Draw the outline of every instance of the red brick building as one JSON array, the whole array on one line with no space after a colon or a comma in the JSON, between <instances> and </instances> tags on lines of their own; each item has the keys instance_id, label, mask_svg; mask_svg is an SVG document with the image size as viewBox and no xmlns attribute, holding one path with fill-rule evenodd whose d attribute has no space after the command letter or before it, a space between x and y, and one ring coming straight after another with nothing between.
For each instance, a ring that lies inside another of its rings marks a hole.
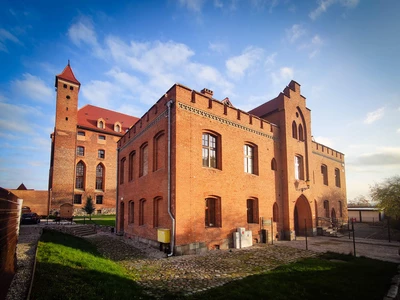
<instances>
[{"instance_id":1,"label":"red brick building","mask_svg":"<svg viewBox=\"0 0 400 300\"><path fill-rule=\"evenodd\" d=\"M55 80L56 94L56 114L54 131L51 135L52 142L49 177L48 205L50 212L59 211L61 203L73 203L75 213L81 213L87 196L91 196L95 205L96 211L100 213L115 213L116 197L116 164L117 158L116 143L123 135L138 119L121 113L90 105L78 109L78 96L81 84L75 77L69 63L61 74L57 75Z\"/></svg>"},{"instance_id":2,"label":"red brick building","mask_svg":"<svg viewBox=\"0 0 400 300\"><path fill-rule=\"evenodd\" d=\"M248 112L233 107L228 98L222 101L214 100L212 91L205 89L199 92L178 84L170 88L135 125L128 130L118 143L117 230L126 236L157 245L157 229L162 228L171 229L171 247L176 254L193 253L212 248L225 248L234 246L232 234L239 226L251 231L255 242L260 240L259 230L265 227L269 232L269 238L292 239L297 235L304 235L307 227L308 234L315 234L318 217L340 218L347 219L346 189L343 154L314 141L311 132L311 112L306 106L306 98L301 95L299 84L293 81L274 99Z\"/></svg>"}]
</instances>

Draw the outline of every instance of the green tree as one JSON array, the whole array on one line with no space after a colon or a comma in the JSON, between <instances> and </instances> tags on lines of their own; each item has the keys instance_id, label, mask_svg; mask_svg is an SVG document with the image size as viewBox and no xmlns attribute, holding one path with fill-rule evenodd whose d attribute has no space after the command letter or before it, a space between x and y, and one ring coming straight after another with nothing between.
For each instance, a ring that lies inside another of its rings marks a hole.
<instances>
[{"instance_id":1,"label":"green tree","mask_svg":"<svg viewBox=\"0 0 400 300\"><path fill-rule=\"evenodd\" d=\"M400 217L400 176L397 175L386 179L380 184L376 184L370 188L370 193L373 200L377 202L377 206L382 209L384 209L385 215L395 218Z\"/></svg>"},{"instance_id":2,"label":"green tree","mask_svg":"<svg viewBox=\"0 0 400 300\"><path fill-rule=\"evenodd\" d=\"M92 198L89 194L89 196L87 196L86 203L84 207L82 208L88 215L89 213L90 219L91 221L91 214L95 211L95 207L94 207Z\"/></svg>"}]
</instances>

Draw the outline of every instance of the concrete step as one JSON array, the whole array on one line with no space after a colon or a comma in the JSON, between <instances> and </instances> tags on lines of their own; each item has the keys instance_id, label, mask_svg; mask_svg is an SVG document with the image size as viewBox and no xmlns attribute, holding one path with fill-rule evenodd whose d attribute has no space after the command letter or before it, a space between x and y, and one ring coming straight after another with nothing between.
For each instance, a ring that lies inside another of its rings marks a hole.
<instances>
[{"instance_id":1,"label":"concrete step","mask_svg":"<svg viewBox=\"0 0 400 300\"><path fill-rule=\"evenodd\" d=\"M91 225L84 225L80 226L76 226L72 228L71 227L71 232L73 235L80 236L85 236L95 234L97 233L95 226Z\"/></svg>"}]
</instances>

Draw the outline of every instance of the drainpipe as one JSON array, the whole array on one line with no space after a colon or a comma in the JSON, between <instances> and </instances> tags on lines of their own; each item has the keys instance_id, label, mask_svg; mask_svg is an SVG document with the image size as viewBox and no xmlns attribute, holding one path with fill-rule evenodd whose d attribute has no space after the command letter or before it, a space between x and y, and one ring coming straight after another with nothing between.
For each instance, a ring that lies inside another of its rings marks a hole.
<instances>
[{"instance_id":1,"label":"drainpipe","mask_svg":"<svg viewBox=\"0 0 400 300\"><path fill-rule=\"evenodd\" d=\"M168 257L172 256L174 251L175 229L175 219L171 211L171 107L173 103L173 100L171 100L166 103L168 110L168 190L167 194L168 202L168 213L172 221L171 238L171 251L168 255Z\"/></svg>"}]
</instances>

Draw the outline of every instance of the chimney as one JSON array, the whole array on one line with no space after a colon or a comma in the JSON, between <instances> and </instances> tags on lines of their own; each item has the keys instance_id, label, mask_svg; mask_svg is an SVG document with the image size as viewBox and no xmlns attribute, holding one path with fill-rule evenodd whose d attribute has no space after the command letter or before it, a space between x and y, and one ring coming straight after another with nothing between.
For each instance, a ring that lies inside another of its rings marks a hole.
<instances>
[{"instance_id":1,"label":"chimney","mask_svg":"<svg viewBox=\"0 0 400 300\"><path fill-rule=\"evenodd\" d=\"M201 93L206 96L208 97L212 97L213 95L213 91L206 88L205 88L201 90Z\"/></svg>"}]
</instances>

